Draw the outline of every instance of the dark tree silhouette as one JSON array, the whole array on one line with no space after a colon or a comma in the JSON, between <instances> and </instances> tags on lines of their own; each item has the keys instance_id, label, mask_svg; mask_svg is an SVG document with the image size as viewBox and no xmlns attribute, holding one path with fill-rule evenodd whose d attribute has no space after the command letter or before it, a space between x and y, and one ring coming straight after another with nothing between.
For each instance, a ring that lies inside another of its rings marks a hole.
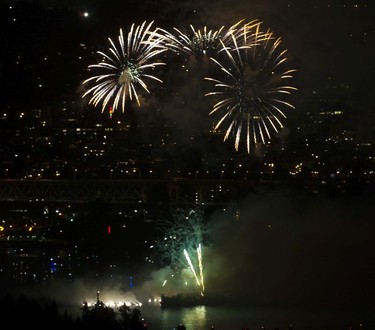
<instances>
[{"instance_id":1,"label":"dark tree silhouette","mask_svg":"<svg viewBox=\"0 0 375 330\"><path fill-rule=\"evenodd\" d=\"M117 321L115 312L112 308L107 306L98 299L96 304L90 307L85 302L82 308L82 321L83 329L103 328L112 329L120 329L119 323Z\"/></svg>"},{"instance_id":2,"label":"dark tree silhouette","mask_svg":"<svg viewBox=\"0 0 375 330\"><path fill-rule=\"evenodd\" d=\"M10 324L14 328L30 328L63 330L67 329L72 330L100 329L113 330L147 330L147 325L144 321L140 309L136 308L131 308L125 305L121 306L117 310L107 306L98 298L96 304L92 306L88 306L87 302L84 303L82 309L82 316L75 319L66 311L61 314L59 311L58 305L55 300L42 303L21 293L17 298L9 294L7 294L0 299L0 312L3 324Z\"/></svg>"},{"instance_id":3,"label":"dark tree silhouette","mask_svg":"<svg viewBox=\"0 0 375 330\"><path fill-rule=\"evenodd\" d=\"M136 308L131 308L125 305L123 305L119 308L119 312L121 317L120 324L121 324L123 329L130 330L142 330L147 329L147 324L144 322L140 309Z\"/></svg>"}]
</instances>

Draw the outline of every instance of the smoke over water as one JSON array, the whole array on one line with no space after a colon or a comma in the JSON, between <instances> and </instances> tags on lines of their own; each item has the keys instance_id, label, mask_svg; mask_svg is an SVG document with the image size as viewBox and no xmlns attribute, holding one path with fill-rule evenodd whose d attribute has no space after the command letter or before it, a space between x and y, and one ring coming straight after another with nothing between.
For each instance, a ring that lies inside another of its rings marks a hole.
<instances>
[{"instance_id":1,"label":"smoke over water","mask_svg":"<svg viewBox=\"0 0 375 330\"><path fill-rule=\"evenodd\" d=\"M372 248L372 233L375 226L371 216L373 208L370 203L348 200L344 201L321 199L317 197L306 198L286 190L259 192L240 202L232 204L226 211L215 214L210 220L208 232L211 236L211 245L204 248L203 255L206 294L215 293L223 293L237 298L239 302L247 302L252 304L325 306L334 305L359 306L370 303L375 288L372 280L375 274L375 269L372 262L375 252ZM162 282L157 278L164 273L155 273L155 284Z\"/></svg>"},{"instance_id":2,"label":"smoke over water","mask_svg":"<svg viewBox=\"0 0 375 330\"><path fill-rule=\"evenodd\" d=\"M210 243L203 247L203 263L205 282L205 293L223 293L255 305L266 304L284 306L288 305L327 306L337 305L352 306L368 305L375 294L373 279L375 275L374 261L373 235L375 224L372 218L373 208L370 203L355 201L322 200L318 197L306 198L286 190L279 190L258 192L241 201L232 204L224 211L217 212L208 220ZM79 306L85 301L95 301L98 290L102 301L125 301L146 303L149 298L158 298L162 294L170 295L183 292L198 291L198 287L186 287L177 281L173 284L172 271L169 267L151 270L146 268L138 272L143 275L134 277L134 287L130 285L128 277L120 274L111 278L107 275L96 279L91 276L73 281L56 281L23 292L29 295L44 298L52 298L64 306ZM186 272L185 277L192 276Z\"/></svg>"}]
</instances>

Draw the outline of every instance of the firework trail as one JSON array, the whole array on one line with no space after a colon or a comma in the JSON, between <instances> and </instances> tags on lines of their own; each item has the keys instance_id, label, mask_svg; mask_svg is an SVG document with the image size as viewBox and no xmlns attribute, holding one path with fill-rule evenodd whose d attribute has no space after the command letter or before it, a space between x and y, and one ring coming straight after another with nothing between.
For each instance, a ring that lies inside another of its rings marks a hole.
<instances>
[{"instance_id":1,"label":"firework trail","mask_svg":"<svg viewBox=\"0 0 375 330\"><path fill-rule=\"evenodd\" d=\"M216 90L205 94L207 96L214 96L219 99L209 114L221 115L215 126L215 130L219 129L225 121L229 123L224 137L225 142L230 136L234 136L236 152L238 151L241 137L245 135L246 139L247 152L250 153L251 146L260 143L264 144L271 139L271 132L277 132L283 127L282 120L286 118L284 108L295 109L292 105L283 98L297 88L286 85L285 81L292 78L294 70L286 67L286 50L280 50L281 38L275 38L272 32L268 31L264 32L260 30L260 22L255 21L245 24L240 33L233 33L228 43L221 42L221 48L220 53L222 57L220 61L212 56L211 60L220 68L220 73L224 75L223 78L205 77L206 80L213 82Z\"/></svg>"},{"instance_id":2,"label":"firework trail","mask_svg":"<svg viewBox=\"0 0 375 330\"><path fill-rule=\"evenodd\" d=\"M166 65L155 57L168 49L163 44L161 36L155 32L157 30L151 30L153 22L151 22L147 25L144 21L139 27L132 24L126 39L121 28L117 47L110 37L108 39L111 46L108 54L98 51L97 54L101 55L102 61L97 64L89 65L88 70L95 69L99 73L83 81L83 85L89 85L93 83L93 86L86 91L82 97L91 96L89 103L95 106L102 102L102 111L103 113L108 103L113 99L112 108L114 112L120 105L123 112L125 111L126 100L129 98L131 101L135 98L139 107L140 102L137 90L140 85L147 93L150 93L144 79L149 79L161 82L163 81L148 72L155 70L155 66Z\"/></svg>"},{"instance_id":3,"label":"firework trail","mask_svg":"<svg viewBox=\"0 0 375 330\"><path fill-rule=\"evenodd\" d=\"M186 249L183 251L186 258L188 262L190 270L191 270L198 285L199 286L201 286L201 294L203 297L205 291L203 275L203 266L201 249L201 245L200 243L197 249L197 255L199 271L199 278L198 276L194 266L188 253Z\"/></svg>"},{"instance_id":4,"label":"firework trail","mask_svg":"<svg viewBox=\"0 0 375 330\"><path fill-rule=\"evenodd\" d=\"M185 248L183 251L183 252L186 258L189 265L189 267L191 270L195 278L198 285L199 286L201 286L201 284L195 270L194 265L193 265L190 257L187 251L186 250Z\"/></svg>"},{"instance_id":5,"label":"firework trail","mask_svg":"<svg viewBox=\"0 0 375 330\"><path fill-rule=\"evenodd\" d=\"M203 267L202 252L201 245L200 243L197 249L198 261L200 273L200 281L202 288L202 293L203 293L205 289L204 282L203 271Z\"/></svg>"}]
</instances>

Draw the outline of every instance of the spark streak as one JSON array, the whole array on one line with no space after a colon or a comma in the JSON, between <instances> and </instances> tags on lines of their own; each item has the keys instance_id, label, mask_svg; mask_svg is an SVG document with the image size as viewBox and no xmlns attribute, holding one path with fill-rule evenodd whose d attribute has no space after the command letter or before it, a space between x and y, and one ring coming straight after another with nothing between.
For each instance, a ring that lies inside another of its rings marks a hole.
<instances>
[{"instance_id":1,"label":"spark streak","mask_svg":"<svg viewBox=\"0 0 375 330\"><path fill-rule=\"evenodd\" d=\"M202 292L206 291L205 290L204 280L203 273L203 269L202 254L201 245L200 243L197 249L198 261L200 273L200 282L202 286Z\"/></svg>"},{"instance_id":2,"label":"spark streak","mask_svg":"<svg viewBox=\"0 0 375 330\"><path fill-rule=\"evenodd\" d=\"M185 248L184 251L183 251L188 263L191 270L195 278L198 285L199 286L201 286L201 284L197 275L195 269L189 256Z\"/></svg>"}]
</instances>

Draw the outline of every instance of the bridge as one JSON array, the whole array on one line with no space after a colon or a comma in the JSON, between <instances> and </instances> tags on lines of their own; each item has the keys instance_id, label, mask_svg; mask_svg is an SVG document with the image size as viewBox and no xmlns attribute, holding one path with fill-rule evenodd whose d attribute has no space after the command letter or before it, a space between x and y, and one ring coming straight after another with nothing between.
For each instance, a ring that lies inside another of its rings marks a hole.
<instances>
[{"instance_id":1,"label":"bridge","mask_svg":"<svg viewBox=\"0 0 375 330\"><path fill-rule=\"evenodd\" d=\"M108 180L29 180L7 179L0 180L0 201L34 202L32 201L84 203L101 199L113 203L132 203L140 201L154 203L165 201L172 203L177 203L188 200L211 202L227 201L231 199L236 199L254 190L256 185L270 183L265 181L259 182L250 180L206 179L196 179L174 178L172 179L148 179Z\"/></svg>"}]
</instances>

